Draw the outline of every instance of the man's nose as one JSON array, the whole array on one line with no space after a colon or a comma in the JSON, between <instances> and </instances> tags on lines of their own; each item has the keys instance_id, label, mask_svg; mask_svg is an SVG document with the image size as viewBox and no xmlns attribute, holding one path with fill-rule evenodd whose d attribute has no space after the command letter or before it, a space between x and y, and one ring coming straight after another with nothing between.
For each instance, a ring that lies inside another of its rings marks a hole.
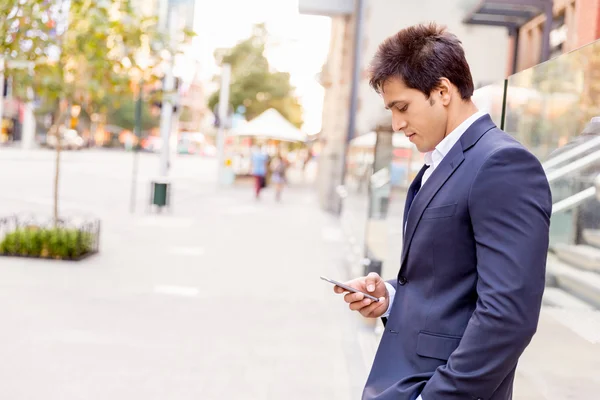
<instances>
[{"instance_id":1,"label":"man's nose","mask_svg":"<svg viewBox=\"0 0 600 400\"><path fill-rule=\"evenodd\" d=\"M405 119L398 116L396 117L392 117L392 128L394 132L398 132L403 130L406 128L407 124Z\"/></svg>"}]
</instances>

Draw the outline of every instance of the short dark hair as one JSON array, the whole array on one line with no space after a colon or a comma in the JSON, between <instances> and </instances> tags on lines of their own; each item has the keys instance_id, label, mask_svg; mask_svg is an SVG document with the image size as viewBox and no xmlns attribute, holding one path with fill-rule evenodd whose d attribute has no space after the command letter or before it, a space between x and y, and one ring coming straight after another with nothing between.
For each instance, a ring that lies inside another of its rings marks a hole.
<instances>
[{"instance_id":1,"label":"short dark hair","mask_svg":"<svg viewBox=\"0 0 600 400\"><path fill-rule=\"evenodd\" d=\"M386 81L392 77L400 78L407 87L419 90L428 98L431 92L438 86L440 79L444 77L457 87L463 100L469 99L473 94L474 86L470 69L465 57L461 42L455 35L447 32L445 27L432 23L426 25L422 24L416 25L403 29L394 35L386 39L379 47L372 61L370 68L370 85L380 94Z\"/></svg>"}]
</instances>

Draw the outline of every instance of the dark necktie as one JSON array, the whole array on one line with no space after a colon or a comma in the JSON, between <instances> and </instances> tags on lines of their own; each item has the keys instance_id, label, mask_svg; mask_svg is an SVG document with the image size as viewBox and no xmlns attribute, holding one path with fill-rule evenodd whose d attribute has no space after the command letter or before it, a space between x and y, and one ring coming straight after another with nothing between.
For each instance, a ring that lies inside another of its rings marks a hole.
<instances>
[{"instance_id":1,"label":"dark necktie","mask_svg":"<svg viewBox=\"0 0 600 400\"><path fill-rule=\"evenodd\" d=\"M407 217L411 206L417 194L420 189L423 176L425 172L429 167L426 163L419 172L411 184L408 191L406 200L405 204L404 217L404 224L406 224Z\"/></svg>"}]
</instances>

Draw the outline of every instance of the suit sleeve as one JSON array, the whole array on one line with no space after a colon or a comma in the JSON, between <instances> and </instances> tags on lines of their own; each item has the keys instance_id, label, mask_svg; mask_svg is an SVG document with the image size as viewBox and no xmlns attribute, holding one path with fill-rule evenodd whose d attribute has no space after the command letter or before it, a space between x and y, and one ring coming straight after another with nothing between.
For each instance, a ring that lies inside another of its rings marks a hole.
<instances>
[{"instance_id":1,"label":"suit sleeve","mask_svg":"<svg viewBox=\"0 0 600 400\"><path fill-rule=\"evenodd\" d=\"M498 150L486 160L476 175L469 194L469 210L476 248L478 278L477 283L478 298L475 311L469 321L458 348L452 353L446 365L439 367L426 385L422 393L424 399L460 400L467 399L489 399L517 364L518 359L531 340L537 328L545 282L545 267L549 242L549 227L551 211L551 194L546 176L538 160L523 148L515 146Z\"/></svg>"},{"instance_id":2,"label":"suit sleeve","mask_svg":"<svg viewBox=\"0 0 600 400\"><path fill-rule=\"evenodd\" d=\"M392 279L385 282L389 284L395 289L396 291L397 289L398 280L396 279Z\"/></svg>"}]
</instances>

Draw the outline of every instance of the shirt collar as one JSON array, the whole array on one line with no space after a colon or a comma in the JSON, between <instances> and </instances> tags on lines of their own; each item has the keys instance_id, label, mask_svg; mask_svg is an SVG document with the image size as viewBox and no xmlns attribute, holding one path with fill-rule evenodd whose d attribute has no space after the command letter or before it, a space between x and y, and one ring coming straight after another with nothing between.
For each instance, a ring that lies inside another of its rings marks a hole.
<instances>
[{"instance_id":1,"label":"shirt collar","mask_svg":"<svg viewBox=\"0 0 600 400\"><path fill-rule=\"evenodd\" d=\"M460 138L474 122L486 114L485 112L478 111L464 121L451 132L436 146L434 150L424 154L424 160L426 165L436 167L447 154L454 145L458 142Z\"/></svg>"}]
</instances>

